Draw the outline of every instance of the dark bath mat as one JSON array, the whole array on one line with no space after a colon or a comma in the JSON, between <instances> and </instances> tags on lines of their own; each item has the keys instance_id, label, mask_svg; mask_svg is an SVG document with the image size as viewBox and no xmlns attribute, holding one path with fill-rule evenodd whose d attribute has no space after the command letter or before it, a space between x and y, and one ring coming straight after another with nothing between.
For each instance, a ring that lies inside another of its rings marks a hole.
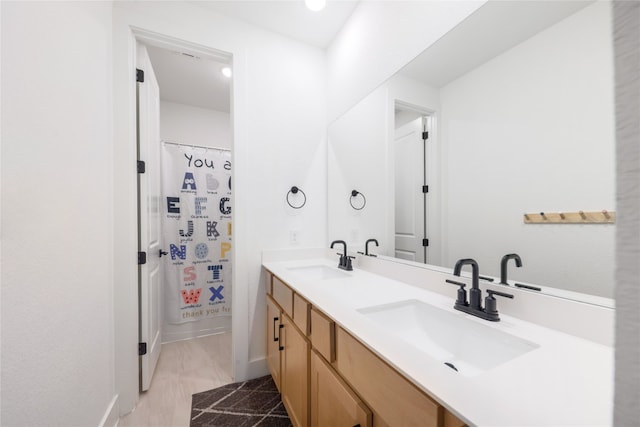
<instances>
[{"instance_id":1,"label":"dark bath mat","mask_svg":"<svg viewBox=\"0 0 640 427\"><path fill-rule=\"evenodd\" d=\"M270 375L248 381L230 384L211 390L192 395L192 405L190 427L288 427L292 426L281 400L280 395Z\"/></svg>"}]
</instances>

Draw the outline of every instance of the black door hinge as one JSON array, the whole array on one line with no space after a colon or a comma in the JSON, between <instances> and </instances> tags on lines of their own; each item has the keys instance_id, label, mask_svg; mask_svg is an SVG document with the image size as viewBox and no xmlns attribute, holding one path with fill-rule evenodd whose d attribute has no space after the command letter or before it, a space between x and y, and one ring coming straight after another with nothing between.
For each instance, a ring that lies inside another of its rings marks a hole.
<instances>
[{"instance_id":1,"label":"black door hinge","mask_svg":"<svg viewBox=\"0 0 640 427\"><path fill-rule=\"evenodd\" d=\"M146 169L146 166L144 161L137 160L137 173L141 174L145 173Z\"/></svg>"},{"instance_id":2,"label":"black door hinge","mask_svg":"<svg viewBox=\"0 0 640 427\"><path fill-rule=\"evenodd\" d=\"M422 241L422 246L424 247L428 247L429 245L429 239L424 238Z\"/></svg>"},{"instance_id":3,"label":"black door hinge","mask_svg":"<svg viewBox=\"0 0 640 427\"><path fill-rule=\"evenodd\" d=\"M428 138L429 133L426 131L425 130L422 134L422 138L423 140L427 140Z\"/></svg>"},{"instance_id":4,"label":"black door hinge","mask_svg":"<svg viewBox=\"0 0 640 427\"><path fill-rule=\"evenodd\" d=\"M146 264L147 260L147 256L146 252L138 252L138 265L142 265Z\"/></svg>"},{"instance_id":5,"label":"black door hinge","mask_svg":"<svg viewBox=\"0 0 640 427\"><path fill-rule=\"evenodd\" d=\"M425 193L425 194L429 192L429 186L427 185L423 185L422 188L422 192Z\"/></svg>"},{"instance_id":6,"label":"black door hinge","mask_svg":"<svg viewBox=\"0 0 640 427\"><path fill-rule=\"evenodd\" d=\"M147 343L143 342L138 344L138 355L141 356L146 355L147 353Z\"/></svg>"},{"instance_id":7,"label":"black door hinge","mask_svg":"<svg viewBox=\"0 0 640 427\"><path fill-rule=\"evenodd\" d=\"M136 69L136 81L139 82L144 82L144 71L140 69Z\"/></svg>"}]
</instances>

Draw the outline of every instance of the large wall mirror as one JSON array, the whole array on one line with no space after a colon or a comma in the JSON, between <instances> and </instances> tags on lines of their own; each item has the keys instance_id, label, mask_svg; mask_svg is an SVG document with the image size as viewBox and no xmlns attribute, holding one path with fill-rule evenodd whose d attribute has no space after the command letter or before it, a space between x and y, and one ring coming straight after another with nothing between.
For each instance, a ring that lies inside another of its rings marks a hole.
<instances>
[{"instance_id":1,"label":"large wall mirror","mask_svg":"<svg viewBox=\"0 0 640 427\"><path fill-rule=\"evenodd\" d=\"M365 241L374 237L380 244L369 248L373 253L428 268L451 269L459 258L476 258L483 276L500 277L500 259L507 253L518 253L524 266L509 265L509 280L531 285L551 294L609 305L613 296L615 224L525 224L524 213L615 211L614 86L610 4L606 2L556 1L489 1L372 93L331 124L328 131L329 239L347 239L350 251L364 251ZM355 210L350 201L353 189L366 198L366 206Z\"/></svg>"}]
</instances>

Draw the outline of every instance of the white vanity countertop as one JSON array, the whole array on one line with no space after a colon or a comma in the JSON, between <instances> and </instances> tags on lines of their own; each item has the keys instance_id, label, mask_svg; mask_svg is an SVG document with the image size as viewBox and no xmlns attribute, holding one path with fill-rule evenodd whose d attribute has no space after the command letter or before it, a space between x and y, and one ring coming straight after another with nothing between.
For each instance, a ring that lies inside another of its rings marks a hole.
<instances>
[{"instance_id":1,"label":"white vanity countertop","mask_svg":"<svg viewBox=\"0 0 640 427\"><path fill-rule=\"evenodd\" d=\"M292 287L295 291L332 318L340 325L419 387L468 424L480 426L603 426L612 424L613 408L613 348L502 314L500 322L489 322L452 309L457 287L451 285L451 298L355 268L344 277L321 280L308 278L290 268L321 265L337 269L337 262L323 258L263 262L263 266ZM426 355L408 342L379 327L377 323L357 311L361 308L415 299L535 343L541 347L475 376L463 376Z\"/></svg>"}]
</instances>

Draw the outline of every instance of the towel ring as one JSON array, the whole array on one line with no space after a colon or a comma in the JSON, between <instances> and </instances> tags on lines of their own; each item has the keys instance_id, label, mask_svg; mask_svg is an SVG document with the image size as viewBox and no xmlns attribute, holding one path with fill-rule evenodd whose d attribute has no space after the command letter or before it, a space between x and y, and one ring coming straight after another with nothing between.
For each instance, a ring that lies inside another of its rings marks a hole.
<instances>
[{"instance_id":1,"label":"towel ring","mask_svg":"<svg viewBox=\"0 0 640 427\"><path fill-rule=\"evenodd\" d=\"M366 203L366 199L364 195L356 190L352 190L351 195L349 201L352 208L356 210L361 210L365 207ZM354 206L353 201L359 194L362 198L363 202L362 201L362 206L358 207Z\"/></svg>"},{"instance_id":2,"label":"towel ring","mask_svg":"<svg viewBox=\"0 0 640 427\"><path fill-rule=\"evenodd\" d=\"M286 200L289 206L294 209L299 209L303 207L306 203L306 195L301 189L296 186L292 186L288 193L287 192ZM289 199L290 195L292 194L296 194L299 192L302 194L304 198L302 203L298 206L294 206Z\"/></svg>"}]
</instances>

